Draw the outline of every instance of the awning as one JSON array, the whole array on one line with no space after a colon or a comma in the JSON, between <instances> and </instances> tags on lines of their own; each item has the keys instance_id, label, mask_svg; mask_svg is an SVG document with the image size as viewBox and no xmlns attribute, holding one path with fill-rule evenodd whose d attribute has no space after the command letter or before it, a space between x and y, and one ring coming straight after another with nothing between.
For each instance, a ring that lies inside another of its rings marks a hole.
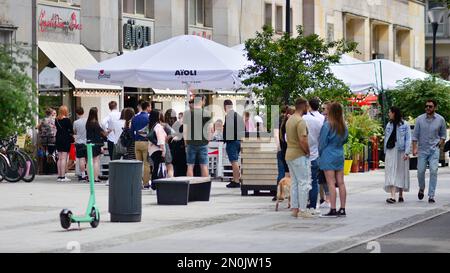
<instances>
[{"instance_id":1,"label":"awning","mask_svg":"<svg viewBox=\"0 0 450 273\"><path fill-rule=\"evenodd\" d=\"M207 90L209 91L203 92L201 94L222 95L240 95L242 96L247 95L250 93L246 90L240 90L236 91L230 90L219 90L211 91ZM186 90L182 90L164 89L153 89L155 95L182 95L186 96ZM198 90L196 90L195 93L198 93Z\"/></svg>"},{"instance_id":2,"label":"awning","mask_svg":"<svg viewBox=\"0 0 450 273\"><path fill-rule=\"evenodd\" d=\"M93 84L81 82L75 79L75 70L81 68L97 63L96 59L91 55L83 45L77 44L60 43L39 41L38 46L43 52L75 87L76 91L85 91L89 92L103 90L120 92L123 89L119 86Z\"/></svg>"}]
</instances>

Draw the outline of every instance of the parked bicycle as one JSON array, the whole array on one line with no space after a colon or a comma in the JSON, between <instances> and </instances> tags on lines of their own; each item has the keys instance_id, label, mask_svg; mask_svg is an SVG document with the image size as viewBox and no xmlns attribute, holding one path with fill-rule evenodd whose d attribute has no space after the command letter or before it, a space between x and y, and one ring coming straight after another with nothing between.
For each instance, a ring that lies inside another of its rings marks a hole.
<instances>
[{"instance_id":1,"label":"parked bicycle","mask_svg":"<svg viewBox=\"0 0 450 273\"><path fill-rule=\"evenodd\" d=\"M28 183L33 181L35 177L37 169L36 164L32 158L25 152L20 149L16 144L17 140L17 135L16 135L6 140L0 140L0 177L5 180L13 183L17 182L21 180Z\"/></svg>"}]
</instances>

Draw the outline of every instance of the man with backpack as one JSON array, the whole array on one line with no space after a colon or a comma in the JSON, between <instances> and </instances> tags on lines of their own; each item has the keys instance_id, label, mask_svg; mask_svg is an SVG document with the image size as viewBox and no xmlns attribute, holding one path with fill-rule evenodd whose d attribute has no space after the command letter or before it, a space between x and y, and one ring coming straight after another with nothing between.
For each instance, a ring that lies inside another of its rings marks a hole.
<instances>
[{"instance_id":1,"label":"man with backpack","mask_svg":"<svg viewBox=\"0 0 450 273\"><path fill-rule=\"evenodd\" d=\"M240 140L245 133L245 127L243 119L238 113L233 110L233 102L230 100L224 100L224 109L226 113L224 126L223 127L223 139L226 145L226 150L229 160L232 165L233 173L233 180L227 186L227 188L240 188L240 175L239 156L241 148L241 144Z\"/></svg>"}]
</instances>

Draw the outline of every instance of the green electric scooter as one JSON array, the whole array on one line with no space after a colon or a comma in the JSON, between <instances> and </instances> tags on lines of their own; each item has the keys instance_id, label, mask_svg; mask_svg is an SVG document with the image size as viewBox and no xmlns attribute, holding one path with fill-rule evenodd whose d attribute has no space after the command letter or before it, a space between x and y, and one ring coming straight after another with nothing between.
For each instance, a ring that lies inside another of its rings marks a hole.
<instances>
[{"instance_id":1,"label":"green electric scooter","mask_svg":"<svg viewBox=\"0 0 450 273\"><path fill-rule=\"evenodd\" d=\"M67 209L63 209L60 214L60 220L62 228L69 229L72 223L78 223L78 227L80 228L80 223L90 223L91 227L95 228L99 225L100 219L100 213L97 207L96 203L94 187L94 183L95 179L94 177L93 156L92 147L96 144L87 144L88 169L89 173L90 194L88 206L86 212L84 216L74 216L72 212Z\"/></svg>"}]
</instances>

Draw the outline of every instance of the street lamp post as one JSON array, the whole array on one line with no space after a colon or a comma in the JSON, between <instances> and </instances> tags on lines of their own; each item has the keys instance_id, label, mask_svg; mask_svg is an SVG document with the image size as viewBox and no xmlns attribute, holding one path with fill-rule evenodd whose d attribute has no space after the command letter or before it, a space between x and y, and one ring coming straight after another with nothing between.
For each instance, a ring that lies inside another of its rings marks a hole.
<instances>
[{"instance_id":1,"label":"street lamp post","mask_svg":"<svg viewBox=\"0 0 450 273\"><path fill-rule=\"evenodd\" d=\"M428 12L428 17L430 22L432 26L433 34L433 39L432 58L432 74L436 73L436 37L439 24L443 17L447 11L447 9L443 7L437 7L430 9Z\"/></svg>"},{"instance_id":2,"label":"street lamp post","mask_svg":"<svg viewBox=\"0 0 450 273\"><path fill-rule=\"evenodd\" d=\"M290 0L286 0L286 33L288 33L288 35L291 31L291 21L290 16L291 18L290 9ZM289 103L289 90L284 90L284 101L287 106Z\"/></svg>"}]
</instances>

